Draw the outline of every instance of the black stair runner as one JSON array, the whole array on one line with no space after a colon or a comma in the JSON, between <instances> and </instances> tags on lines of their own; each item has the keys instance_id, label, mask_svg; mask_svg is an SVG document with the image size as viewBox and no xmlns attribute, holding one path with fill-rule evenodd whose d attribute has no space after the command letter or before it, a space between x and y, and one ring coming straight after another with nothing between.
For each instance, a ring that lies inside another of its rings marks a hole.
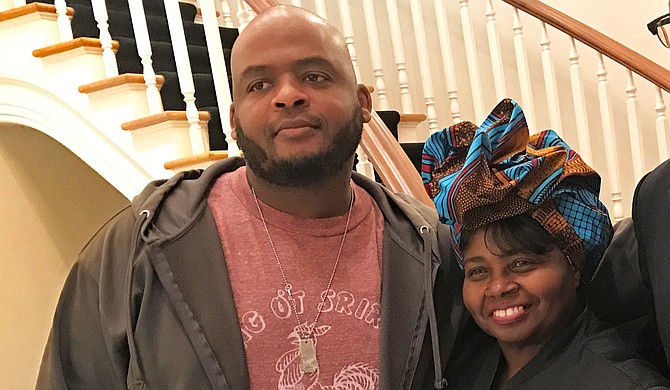
<instances>
[{"instance_id":1,"label":"black stair runner","mask_svg":"<svg viewBox=\"0 0 670 390\"><path fill-rule=\"evenodd\" d=\"M193 22L196 15L196 8L193 4L179 3L195 88L196 107L211 113L208 125L210 150L226 150L227 146L222 129L203 26ZM152 51L152 65L156 74L164 76L165 80L160 92L164 109L182 111L186 109L180 89L166 14L163 0L149 0L143 2ZM143 73L142 65L138 54L127 0L106 0L107 7L109 31L113 39L119 42L119 49L116 55L119 73ZM99 38L99 31L94 16L90 0L68 0L67 5L76 11L71 23L74 37L86 37ZM230 51L238 34L238 29L219 27L230 87L232 91L230 72ZM395 111L378 111L379 115L396 138L398 137L399 114ZM422 143L401 144L415 166L420 171ZM53 0L42 1L53 5ZM35 0L27 0L28 4Z\"/></svg>"}]
</instances>

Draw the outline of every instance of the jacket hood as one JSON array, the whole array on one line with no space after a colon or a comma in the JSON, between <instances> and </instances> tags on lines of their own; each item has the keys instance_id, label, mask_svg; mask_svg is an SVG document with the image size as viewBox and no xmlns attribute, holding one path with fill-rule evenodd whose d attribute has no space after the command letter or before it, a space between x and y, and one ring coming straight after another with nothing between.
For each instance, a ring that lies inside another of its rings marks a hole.
<instances>
[{"instance_id":1,"label":"jacket hood","mask_svg":"<svg viewBox=\"0 0 670 390\"><path fill-rule=\"evenodd\" d=\"M233 171L244 165L244 159L238 157L226 159L213 165L207 170L194 170L179 172L169 179L153 181L145 187L143 191L134 198L132 202L133 215L148 214L141 231L142 240L148 243L169 238L179 234L184 229L190 226L193 221L201 214L207 204L206 199L217 178L224 173ZM168 202L175 207L161 207Z\"/></svg>"}]
</instances>

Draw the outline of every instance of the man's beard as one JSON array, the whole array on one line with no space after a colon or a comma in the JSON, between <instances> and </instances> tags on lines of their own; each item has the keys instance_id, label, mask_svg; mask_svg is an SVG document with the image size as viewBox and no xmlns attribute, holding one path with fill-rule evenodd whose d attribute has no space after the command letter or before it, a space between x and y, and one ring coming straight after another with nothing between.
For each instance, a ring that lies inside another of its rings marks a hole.
<instances>
[{"instance_id":1,"label":"man's beard","mask_svg":"<svg viewBox=\"0 0 670 390\"><path fill-rule=\"evenodd\" d=\"M336 133L332 143L327 150L309 156L299 157L291 157L271 160L266 152L259 144L247 137L238 119L234 118L237 134L238 144L243 153L247 164L254 174L263 180L276 185L291 187L300 187L312 185L339 172L355 152L361 138L363 122L362 117L362 111L360 106L355 108L349 120ZM263 137L268 133L263 131Z\"/></svg>"}]
</instances>

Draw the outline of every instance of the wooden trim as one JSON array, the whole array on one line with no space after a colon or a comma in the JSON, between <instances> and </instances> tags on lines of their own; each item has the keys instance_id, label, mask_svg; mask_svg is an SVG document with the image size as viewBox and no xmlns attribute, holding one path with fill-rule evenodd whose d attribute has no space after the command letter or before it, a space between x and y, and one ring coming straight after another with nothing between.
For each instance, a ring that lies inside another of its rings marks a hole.
<instances>
[{"instance_id":1,"label":"wooden trim","mask_svg":"<svg viewBox=\"0 0 670 390\"><path fill-rule=\"evenodd\" d=\"M78 87L78 92L87 94L107 89L126 84L138 84L145 85L144 75L142 74L126 73L113 77L82 85ZM161 75L156 75L156 86L159 90L164 82L164 77Z\"/></svg>"},{"instance_id":2,"label":"wooden trim","mask_svg":"<svg viewBox=\"0 0 670 390\"><path fill-rule=\"evenodd\" d=\"M166 111L156 114L128 122L122 123L121 127L123 130L130 131L135 130L170 121L187 121L187 116L186 111ZM207 121L211 118L209 112L205 111L199 111L199 121Z\"/></svg>"},{"instance_id":3,"label":"wooden trim","mask_svg":"<svg viewBox=\"0 0 670 390\"><path fill-rule=\"evenodd\" d=\"M419 123L425 121L427 117L426 115L421 113L409 114L402 114L401 112L400 117L400 123Z\"/></svg>"},{"instance_id":4,"label":"wooden trim","mask_svg":"<svg viewBox=\"0 0 670 390\"><path fill-rule=\"evenodd\" d=\"M666 91L670 93L670 71L611 38L575 19L537 0L502 0L505 2L548 24L590 47L636 73Z\"/></svg>"},{"instance_id":5,"label":"wooden trim","mask_svg":"<svg viewBox=\"0 0 670 390\"><path fill-rule=\"evenodd\" d=\"M56 8L53 4L48 4L35 2L22 6L13 8L6 11L0 12L0 22L16 18L34 13L45 13L56 14ZM70 17L74 15L74 9L70 7L66 7L66 15Z\"/></svg>"},{"instance_id":6,"label":"wooden trim","mask_svg":"<svg viewBox=\"0 0 670 390\"><path fill-rule=\"evenodd\" d=\"M164 168L167 170L173 170L185 167L208 162L212 162L224 159L228 157L228 151L225 150L221 151L212 151L204 153L189 156L164 163Z\"/></svg>"},{"instance_id":7,"label":"wooden trim","mask_svg":"<svg viewBox=\"0 0 670 390\"><path fill-rule=\"evenodd\" d=\"M72 40L37 49L35 49L32 53L34 57L41 58L62 53L82 47L87 47L101 49L101 43L99 39L87 37L80 37ZM112 49L114 52L118 51L119 45L118 41L112 41Z\"/></svg>"},{"instance_id":8,"label":"wooden trim","mask_svg":"<svg viewBox=\"0 0 670 390\"><path fill-rule=\"evenodd\" d=\"M196 16L198 16L202 17L201 9L200 7L196 7ZM218 11L216 11L216 17L220 17L221 13ZM190 4L192 3L187 3Z\"/></svg>"},{"instance_id":9,"label":"wooden trim","mask_svg":"<svg viewBox=\"0 0 670 390\"><path fill-rule=\"evenodd\" d=\"M385 185L393 191L408 194L425 204L434 208L435 206L426 191L421 178L413 164L398 142L390 132L377 113L373 112L372 120L364 126L361 142L362 147Z\"/></svg>"},{"instance_id":10,"label":"wooden trim","mask_svg":"<svg viewBox=\"0 0 670 390\"><path fill-rule=\"evenodd\" d=\"M246 3L251 7L253 11L257 14L261 12L265 9L269 8L276 5L280 5L281 3L277 0L245 0Z\"/></svg>"}]
</instances>

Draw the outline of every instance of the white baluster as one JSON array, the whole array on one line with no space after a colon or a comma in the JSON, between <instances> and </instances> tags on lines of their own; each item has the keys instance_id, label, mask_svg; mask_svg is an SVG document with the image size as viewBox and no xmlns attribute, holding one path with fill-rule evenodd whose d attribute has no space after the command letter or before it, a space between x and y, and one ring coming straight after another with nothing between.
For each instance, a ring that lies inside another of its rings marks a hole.
<instances>
[{"instance_id":1,"label":"white baluster","mask_svg":"<svg viewBox=\"0 0 670 390\"><path fill-rule=\"evenodd\" d=\"M613 218L615 222L620 221L624 216L622 201L622 193L620 185L617 146L614 125L613 115L609 98L609 86L607 76L608 74L604 62L603 55L598 52L598 68L597 72L598 82L598 92L605 147L608 173L610 182L613 205Z\"/></svg>"},{"instance_id":2,"label":"white baluster","mask_svg":"<svg viewBox=\"0 0 670 390\"><path fill-rule=\"evenodd\" d=\"M100 40L103 51L103 61L106 77L111 77L118 76L118 69L115 55L112 49L112 38L109 32L108 17L106 5L104 0L92 0L92 10L100 32Z\"/></svg>"},{"instance_id":3,"label":"white baluster","mask_svg":"<svg viewBox=\"0 0 670 390\"><path fill-rule=\"evenodd\" d=\"M214 0L199 0L204 27L205 36L211 65L213 79L222 128L228 145L228 156L240 156L239 149L236 142L232 137L232 132L228 119L229 108L232 102L227 73L224 54L219 29Z\"/></svg>"},{"instance_id":4,"label":"white baluster","mask_svg":"<svg viewBox=\"0 0 670 390\"><path fill-rule=\"evenodd\" d=\"M551 42L548 35L546 24L542 21L541 25L542 29L542 35L540 43L542 51L541 56L548 106L551 128L560 135L562 134L562 126L559 102L558 91L553 63L551 59Z\"/></svg>"},{"instance_id":5,"label":"white baluster","mask_svg":"<svg viewBox=\"0 0 670 390\"><path fill-rule=\"evenodd\" d=\"M506 97L507 97L506 86L504 75L503 61L495 25L495 20L496 14L491 0L487 0L486 13L487 20L486 24L489 46L491 60L492 64L494 84L497 98L499 101Z\"/></svg>"},{"instance_id":6,"label":"white baluster","mask_svg":"<svg viewBox=\"0 0 670 390\"><path fill-rule=\"evenodd\" d=\"M437 123L437 114L435 108L435 102L430 64L429 55L426 38L420 0L410 0L411 11L418 57L426 110L427 121L431 132L435 132L439 130Z\"/></svg>"},{"instance_id":7,"label":"white baluster","mask_svg":"<svg viewBox=\"0 0 670 390\"><path fill-rule=\"evenodd\" d=\"M448 21L446 11L442 0L434 0L436 18L442 58L443 67L447 84L447 88L448 98L450 102L450 110L453 124L461 121L460 116L461 116L460 107L458 101L458 90L451 45L450 40L450 36L448 28Z\"/></svg>"},{"instance_id":8,"label":"white baluster","mask_svg":"<svg viewBox=\"0 0 670 390\"><path fill-rule=\"evenodd\" d=\"M655 104L656 118L655 123L656 129L657 141L659 153L659 163L668 160L668 149L666 131L667 124L665 112L667 107L664 103L662 88L656 86L656 106Z\"/></svg>"},{"instance_id":9,"label":"white baluster","mask_svg":"<svg viewBox=\"0 0 670 390\"><path fill-rule=\"evenodd\" d=\"M413 106L409 84L409 80L407 72L402 35L396 2L396 0L386 0L388 17L389 22L395 61L398 74L401 102L401 108L403 113L409 113L413 112Z\"/></svg>"},{"instance_id":10,"label":"white baluster","mask_svg":"<svg viewBox=\"0 0 670 390\"><path fill-rule=\"evenodd\" d=\"M237 15L239 23L239 31L241 32L254 17L254 13L246 3L242 0L237 0Z\"/></svg>"},{"instance_id":11,"label":"white baluster","mask_svg":"<svg viewBox=\"0 0 670 390\"><path fill-rule=\"evenodd\" d=\"M523 41L523 28L519 14L518 9L514 8L514 22L513 26L514 36L514 45L521 90L522 102L527 123L531 133L535 133L539 131L536 125L535 114L535 104L532 92L532 85L528 63L525 48Z\"/></svg>"},{"instance_id":12,"label":"white baluster","mask_svg":"<svg viewBox=\"0 0 670 390\"><path fill-rule=\"evenodd\" d=\"M631 145L633 171L636 184L641 179L644 173L644 152L640 133L638 117L639 105L637 98L637 88L635 84L632 71L627 68L628 78L628 83L626 88L627 98L626 102L628 121L628 126Z\"/></svg>"},{"instance_id":13,"label":"white baluster","mask_svg":"<svg viewBox=\"0 0 670 390\"><path fill-rule=\"evenodd\" d=\"M351 59L354 69L357 81L361 83L361 78L359 65L355 47L354 36L350 10L348 0L340 0L338 1L341 17L343 34Z\"/></svg>"},{"instance_id":14,"label":"white baluster","mask_svg":"<svg viewBox=\"0 0 670 390\"><path fill-rule=\"evenodd\" d=\"M579 148L578 152L587 164L593 164L588 122L587 114L579 61L580 56L577 51L575 39L570 37L570 51L569 55L570 65L570 74L575 114Z\"/></svg>"},{"instance_id":15,"label":"white baluster","mask_svg":"<svg viewBox=\"0 0 670 390\"><path fill-rule=\"evenodd\" d=\"M18 7L25 6L26 4L26 0L14 0L13 3L14 7Z\"/></svg>"},{"instance_id":16,"label":"white baluster","mask_svg":"<svg viewBox=\"0 0 670 390\"><path fill-rule=\"evenodd\" d=\"M351 59L357 82L361 81L360 69L358 64L358 60L355 47L354 36L350 10L348 0L340 0L338 1L342 25L342 31ZM359 145L356 152L358 156L359 161L356 168L358 172L373 180L374 180L374 168L363 148Z\"/></svg>"},{"instance_id":17,"label":"white baluster","mask_svg":"<svg viewBox=\"0 0 670 390\"><path fill-rule=\"evenodd\" d=\"M189 125L189 135L193 154L199 154L208 151L209 147L203 137L203 130L199 123L200 120L198 110L195 104L195 88L189 58L180 11L177 0L164 0L165 7L175 60L181 92L182 92L186 106L186 114Z\"/></svg>"},{"instance_id":18,"label":"white baluster","mask_svg":"<svg viewBox=\"0 0 670 390\"><path fill-rule=\"evenodd\" d=\"M144 10L142 0L129 0L128 3L138 52L143 68L143 72L146 88L148 108L150 114L157 114L163 111L161 96L157 87L156 76L152 64L152 54Z\"/></svg>"},{"instance_id":19,"label":"white baluster","mask_svg":"<svg viewBox=\"0 0 670 390\"><path fill-rule=\"evenodd\" d=\"M339 0L338 3L341 16L343 36L348 49L354 70L357 82L361 81L360 71L355 47L355 43L350 9L349 7L348 0ZM365 152L361 146L359 145L356 151L358 157L358 161L356 168L357 172L358 172L373 180L374 180L374 169Z\"/></svg>"},{"instance_id":20,"label":"white baluster","mask_svg":"<svg viewBox=\"0 0 670 390\"><path fill-rule=\"evenodd\" d=\"M325 3L325 0L315 0L315 3L316 13L324 19L327 19L327 15Z\"/></svg>"},{"instance_id":21,"label":"white baluster","mask_svg":"<svg viewBox=\"0 0 670 390\"><path fill-rule=\"evenodd\" d=\"M383 76L383 71L382 58L377 29L375 12L372 0L363 0L366 25L370 47L370 51L372 60L373 73L375 78L375 87L378 99L378 106L380 110L389 110L389 105L386 94L386 88Z\"/></svg>"},{"instance_id":22,"label":"white baluster","mask_svg":"<svg viewBox=\"0 0 670 390\"><path fill-rule=\"evenodd\" d=\"M69 41L73 39L73 35L71 27L70 20L67 14L67 8L65 0L55 0L54 4L56 9L57 17L57 24L61 42Z\"/></svg>"},{"instance_id":23,"label":"white baluster","mask_svg":"<svg viewBox=\"0 0 670 390\"><path fill-rule=\"evenodd\" d=\"M374 172L374 168L363 148L359 145L356 150L358 161L356 165L356 172L361 174L372 180L375 180Z\"/></svg>"},{"instance_id":24,"label":"white baluster","mask_svg":"<svg viewBox=\"0 0 670 390\"><path fill-rule=\"evenodd\" d=\"M221 10L224 27L231 28L235 27L234 26L232 19L231 9L228 0L221 0Z\"/></svg>"},{"instance_id":25,"label":"white baluster","mask_svg":"<svg viewBox=\"0 0 670 390\"><path fill-rule=\"evenodd\" d=\"M473 30L469 14L469 0L459 0L461 8L460 9L461 22L463 30L463 37L466 54L466 58L470 80L471 90L473 98L473 105L475 113L475 122L479 123L485 118L484 101L481 84L478 61L478 57Z\"/></svg>"}]
</instances>

